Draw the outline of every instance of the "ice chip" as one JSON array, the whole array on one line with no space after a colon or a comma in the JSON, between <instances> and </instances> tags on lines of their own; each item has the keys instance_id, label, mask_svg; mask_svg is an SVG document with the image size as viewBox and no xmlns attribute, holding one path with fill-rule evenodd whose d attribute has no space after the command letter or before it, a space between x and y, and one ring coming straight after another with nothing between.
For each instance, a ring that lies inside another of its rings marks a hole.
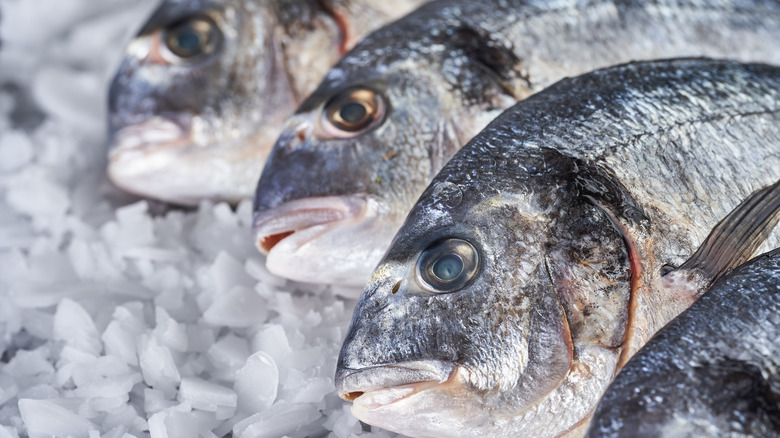
<instances>
[{"instance_id":1,"label":"ice chip","mask_svg":"<svg viewBox=\"0 0 780 438\"><path fill-rule=\"evenodd\" d=\"M233 429L233 435L237 438L276 438L288 435L305 435L300 432L322 417L315 405L309 404L280 403L262 412L247 418L236 424Z\"/></svg>"},{"instance_id":2,"label":"ice chip","mask_svg":"<svg viewBox=\"0 0 780 438\"><path fill-rule=\"evenodd\" d=\"M148 385L156 389L160 389L166 394L166 398L171 398L176 391L176 387L181 380L181 377L177 366L170 351L167 347L160 345L156 338L147 335L143 335L138 339L139 363L141 367L144 380Z\"/></svg>"},{"instance_id":3,"label":"ice chip","mask_svg":"<svg viewBox=\"0 0 780 438\"><path fill-rule=\"evenodd\" d=\"M256 282L246 271L242 264L227 252L221 251L217 256L213 264L209 269L209 275L210 283L207 287L213 288L215 293L218 295L225 293L237 286L244 286L248 288L254 287Z\"/></svg>"},{"instance_id":4,"label":"ice chip","mask_svg":"<svg viewBox=\"0 0 780 438\"><path fill-rule=\"evenodd\" d=\"M94 423L56 404L46 400L23 399L18 401L18 406L25 425L31 436L38 435L47 435L60 437L85 438L89 438L89 430L100 430Z\"/></svg>"},{"instance_id":5,"label":"ice chip","mask_svg":"<svg viewBox=\"0 0 780 438\"><path fill-rule=\"evenodd\" d=\"M65 298L60 303L57 308L54 318L54 339L63 341L69 346L82 352L97 356L99 355L102 349L102 344L100 336L90 315L83 307L71 299Z\"/></svg>"},{"instance_id":6,"label":"ice chip","mask_svg":"<svg viewBox=\"0 0 780 438\"><path fill-rule=\"evenodd\" d=\"M28 135L21 131L17 130L11 130L0 134L0 173L15 171L21 168L30 162L34 156L34 147L32 141Z\"/></svg>"},{"instance_id":7,"label":"ice chip","mask_svg":"<svg viewBox=\"0 0 780 438\"><path fill-rule=\"evenodd\" d=\"M9 182L6 197L8 205L20 213L30 216L38 227L52 224L52 220L61 220L70 205L67 190L61 185L52 181L50 176L37 169L24 171Z\"/></svg>"},{"instance_id":8,"label":"ice chip","mask_svg":"<svg viewBox=\"0 0 780 438\"><path fill-rule=\"evenodd\" d=\"M276 399L279 381L279 371L273 357L262 351L258 351L248 358L245 365L237 371L234 385L234 389L238 396L238 407L240 411L251 414L262 412L270 407Z\"/></svg>"},{"instance_id":9,"label":"ice chip","mask_svg":"<svg viewBox=\"0 0 780 438\"><path fill-rule=\"evenodd\" d=\"M18 386L12 377L4 373L0 372L0 406L15 397L19 389Z\"/></svg>"},{"instance_id":10,"label":"ice chip","mask_svg":"<svg viewBox=\"0 0 780 438\"><path fill-rule=\"evenodd\" d=\"M277 324L269 324L255 335L252 340L252 349L255 351L265 351L277 364L284 363L286 357L292 350L284 328Z\"/></svg>"},{"instance_id":11,"label":"ice chip","mask_svg":"<svg viewBox=\"0 0 780 438\"><path fill-rule=\"evenodd\" d=\"M218 293L215 300L211 305L204 313L204 318L206 322L216 325L221 325L229 327L245 327L264 322L267 317L267 312L266 303L254 290L244 287L233 287L228 291Z\"/></svg>"},{"instance_id":12,"label":"ice chip","mask_svg":"<svg viewBox=\"0 0 780 438\"><path fill-rule=\"evenodd\" d=\"M335 386L332 378L318 377L307 380L301 387L301 388L294 397L294 402L307 403L318 403L329 393L335 390Z\"/></svg>"},{"instance_id":13,"label":"ice chip","mask_svg":"<svg viewBox=\"0 0 780 438\"><path fill-rule=\"evenodd\" d=\"M187 350L187 344L188 340L187 336L186 325L179 323L175 320L161 307L156 307L156 326L154 330L154 335L160 343L174 350L183 352Z\"/></svg>"},{"instance_id":14,"label":"ice chip","mask_svg":"<svg viewBox=\"0 0 780 438\"><path fill-rule=\"evenodd\" d=\"M215 331L213 328L196 325L189 325L186 327L188 339L188 347L191 352L206 352L214 342L216 336Z\"/></svg>"},{"instance_id":15,"label":"ice chip","mask_svg":"<svg viewBox=\"0 0 780 438\"><path fill-rule=\"evenodd\" d=\"M196 378L188 377L182 378L178 397L180 401L189 403L193 408L212 412L216 412L219 407L227 407L234 411L237 404L237 395L233 390L220 385Z\"/></svg>"},{"instance_id":16,"label":"ice chip","mask_svg":"<svg viewBox=\"0 0 780 438\"><path fill-rule=\"evenodd\" d=\"M210 347L207 354L209 360L217 369L217 373L224 376L224 380L230 380L232 381L237 370L244 365L249 355L249 351L246 339L241 338L231 333Z\"/></svg>"}]
</instances>

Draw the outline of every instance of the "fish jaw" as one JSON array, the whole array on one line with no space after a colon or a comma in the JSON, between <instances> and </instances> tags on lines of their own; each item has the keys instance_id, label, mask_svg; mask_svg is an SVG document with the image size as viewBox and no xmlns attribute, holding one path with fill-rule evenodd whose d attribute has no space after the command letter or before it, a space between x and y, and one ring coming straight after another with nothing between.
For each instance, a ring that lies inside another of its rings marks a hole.
<instances>
[{"instance_id":1,"label":"fish jaw","mask_svg":"<svg viewBox=\"0 0 780 438\"><path fill-rule=\"evenodd\" d=\"M175 117L153 117L145 121L121 128L111 136L109 143L109 153L108 174L113 183L123 190L142 196L150 197L177 204L196 205L204 198L219 201L237 202L248 197L259 175L267 151L251 140L232 148L217 149L200 145L192 127L197 118L179 115Z\"/></svg>"},{"instance_id":2,"label":"fish jaw","mask_svg":"<svg viewBox=\"0 0 780 438\"><path fill-rule=\"evenodd\" d=\"M260 251L267 254L267 267L272 273L298 281L316 283L333 283L350 286L362 286L392 238L394 226L383 219L381 204L366 195L347 195L343 196L314 197L299 199L285 203L273 208L256 212L253 229L256 245ZM332 249L346 239L357 243L350 253L334 254Z\"/></svg>"},{"instance_id":3,"label":"fish jaw","mask_svg":"<svg viewBox=\"0 0 780 438\"><path fill-rule=\"evenodd\" d=\"M476 426L484 427L487 416L469 403L468 372L464 367L448 362L433 360L408 362L391 365L377 366L357 370L341 368L337 374L336 383L339 396L353 403L351 411L361 421L412 437L463 437L478 436L479 430Z\"/></svg>"}]
</instances>

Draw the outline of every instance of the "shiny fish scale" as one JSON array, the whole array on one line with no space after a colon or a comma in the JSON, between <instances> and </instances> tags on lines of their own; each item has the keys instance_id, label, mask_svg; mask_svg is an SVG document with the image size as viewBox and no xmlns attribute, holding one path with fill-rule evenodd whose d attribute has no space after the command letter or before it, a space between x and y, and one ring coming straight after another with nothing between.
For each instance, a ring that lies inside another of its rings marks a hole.
<instances>
[{"instance_id":1,"label":"shiny fish scale","mask_svg":"<svg viewBox=\"0 0 780 438\"><path fill-rule=\"evenodd\" d=\"M780 412L776 397L780 387L780 346L777 342L780 330L780 250L774 250L755 259L732 271L719 281L690 308L671 322L628 362L604 396L595 415L587 437L727 436L779 436L780 432L777 416Z\"/></svg>"},{"instance_id":2,"label":"shiny fish scale","mask_svg":"<svg viewBox=\"0 0 780 438\"><path fill-rule=\"evenodd\" d=\"M752 0L666 1L597 0L527 1L482 1L450 0L431 3L370 35L339 61L326 78L289 119L258 182L255 200L257 244L268 256L268 267L276 274L305 282L363 284L420 193L449 158L503 109L562 78L636 59L656 59L684 56L714 56L747 61L780 63L780 52L766 42L780 40L780 2ZM262 226L265 218L325 197L357 197L374 202L386 213L349 218L328 224L328 229L312 238L305 237L312 226L297 223L286 236ZM380 122L358 134L321 129L328 124L322 108L350 87L368 87L381 96L388 110ZM625 126L636 130L663 121L665 116L653 110L652 99L636 103L648 108L621 108L631 114L638 110L651 124L629 116ZM599 135L622 143L624 134L605 127ZM549 147L568 139L560 137L547 139ZM687 102L692 105L698 89L692 88ZM485 162L485 169L502 164L497 157L495 163ZM602 125L607 118L596 120L595 129ZM356 151L350 157L342 153L343 149ZM626 90L626 98L641 90ZM706 80L694 87L709 87ZM588 103L597 106L599 97ZM271 241L282 243L269 247Z\"/></svg>"},{"instance_id":3,"label":"shiny fish scale","mask_svg":"<svg viewBox=\"0 0 780 438\"><path fill-rule=\"evenodd\" d=\"M619 367L660 328L691 304L705 288L693 271L672 271L680 277L661 276L665 265L677 266L691 255L714 226L752 192L780 180L780 67L701 59L682 59L621 65L561 81L504 112L448 162L414 206L359 301L338 362L337 387L342 397L353 401L353 412L363 421L416 437L529 436L550 437L583 430L589 414ZM465 239L479 251L482 268L461 290L422 290L414 276L420 254L445 239ZM393 368L420 364L451 372L438 375L409 371L423 381L404 381L412 393L402 398L375 402L383 391L382 376L391 376ZM432 338L451 346L452 363L439 353L425 355L400 353L399 344L435 348ZM461 201L450 207L441 193L457 193ZM780 245L780 231L774 230L764 245ZM527 349L522 367L517 367L517 346ZM373 377L372 386L358 384L360 375ZM692 202L675 202L688 192ZM391 331L375 330L390 323ZM512 309L525 302L522 312Z\"/></svg>"}]
</instances>

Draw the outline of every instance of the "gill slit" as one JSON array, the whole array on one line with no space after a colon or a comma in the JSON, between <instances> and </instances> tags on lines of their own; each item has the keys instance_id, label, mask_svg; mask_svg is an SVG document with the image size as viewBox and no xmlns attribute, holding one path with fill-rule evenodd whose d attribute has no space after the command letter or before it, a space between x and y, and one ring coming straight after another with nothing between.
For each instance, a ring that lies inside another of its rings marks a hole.
<instances>
[{"instance_id":1,"label":"gill slit","mask_svg":"<svg viewBox=\"0 0 780 438\"><path fill-rule=\"evenodd\" d=\"M339 32L339 55L342 56L349 50L348 44L349 38L349 27L347 21L342 14L338 13L335 7L327 0L318 0L320 7L334 20Z\"/></svg>"},{"instance_id":2,"label":"gill slit","mask_svg":"<svg viewBox=\"0 0 780 438\"><path fill-rule=\"evenodd\" d=\"M561 310L563 317L563 321L564 328L568 335L568 343L569 355L573 363L574 357L574 347L573 338L571 333L569 320L567 315L565 306L561 302L560 297L556 291L555 295L557 300L557 303ZM555 283L552 276L548 261L548 257L545 255L543 259L548 278L554 290L555 290Z\"/></svg>"},{"instance_id":3,"label":"gill slit","mask_svg":"<svg viewBox=\"0 0 780 438\"><path fill-rule=\"evenodd\" d=\"M621 224L613 213L591 196L587 195L582 195L591 203L605 213L616 231L621 235L627 250L629 259L630 277L630 283L629 298L627 308L627 318L625 328L624 337L620 354L616 365L615 376L630 358L630 342L633 334L635 321L634 322L637 306L637 296L642 272L642 268L639 255L634 242L629 236L628 230Z\"/></svg>"}]
</instances>

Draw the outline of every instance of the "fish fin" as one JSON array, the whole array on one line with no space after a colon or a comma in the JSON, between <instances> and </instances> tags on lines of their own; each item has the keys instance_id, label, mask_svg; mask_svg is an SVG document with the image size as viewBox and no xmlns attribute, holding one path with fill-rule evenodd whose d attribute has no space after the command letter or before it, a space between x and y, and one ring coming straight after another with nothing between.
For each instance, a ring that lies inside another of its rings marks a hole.
<instances>
[{"instance_id":1,"label":"fish fin","mask_svg":"<svg viewBox=\"0 0 780 438\"><path fill-rule=\"evenodd\" d=\"M698 272L704 279L710 283L727 271L736 267L750 259L757 249L769 236L780 219L780 180L772 185L765 187L754 192L749 196L717 224L696 252L680 267L665 274L665 278L675 272L688 271Z\"/></svg>"}]
</instances>

